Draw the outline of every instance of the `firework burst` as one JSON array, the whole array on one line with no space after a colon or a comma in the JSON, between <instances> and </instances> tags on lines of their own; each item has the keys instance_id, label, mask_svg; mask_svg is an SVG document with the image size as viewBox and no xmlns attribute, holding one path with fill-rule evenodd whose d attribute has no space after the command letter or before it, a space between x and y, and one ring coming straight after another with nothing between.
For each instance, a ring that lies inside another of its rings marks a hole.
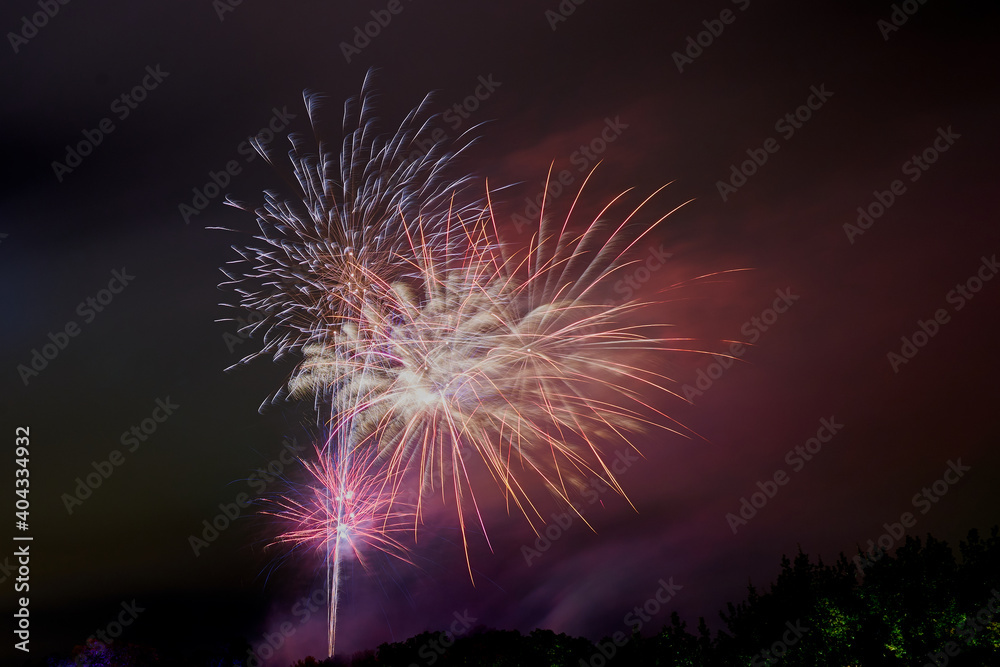
<instances>
[{"instance_id":1,"label":"firework burst","mask_svg":"<svg viewBox=\"0 0 1000 667\"><path fill-rule=\"evenodd\" d=\"M373 460L366 461L356 456L349 466L343 466L328 452L316 447L313 460L300 460L309 477L307 481L299 486L295 495L285 495L268 500L268 508L263 513L278 518L286 527L274 540L273 545L290 545L295 549L310 548L325 558L340 550L367 568L367 552L374 549L408 561L405 545L395 537L409 526L410 507L397 496L387 492L388 481Z\"/></svg>"},{"instance_id":2,"label":"firework burst","mask_svg":"<svg viewBox=\"0 0 1000 667\"><path fill-rule=\"evenodd\" d=\"M426 491L451 489L464 536L466 504L482 527L469 467L481 461L507 498L533 525L542 519L530 490L540 485L568 504L572 492L597 475L621 492L601 453L615 440L630 443L632 435L650 425L670 429L671 419L651 406L644 395L661 388L669 379L636 363L639 354L672 349L677 340L650 337L651 327L625 324L645 302L600 303L601 285L628 265L621 260L631 244L621 239L621 231L593 222L578 238L567 240L565 228L555 240L537 239L523 252L507 249L497 238L487 213L461 226L467 241L462 257L438 264L414 251L420 291L407 284L392 284L392 307L366 309L361 320L343 328L329 345L306 348L306 360L290 384L296 396L333 387L337 428L350 433L354 446L377 451L396 479L415 478L422 502Z\"/></svg>"},{"instance_id":3,"label":"firework burst","mask_svg":"<svg viewBox=\"0 0 1000 667\"><path fill-rule=\"evenodd\" d=\"M645 354L691 349L688 339L660 337L665 323L641 324L637 313L652 304L638 300L618 303L608 299L610 283L630 267L630 251L671 212L646 226L634 222L649 198L610 225L606 221L620 194L579 230L571 221L579 196L560 225L550 224L543 202L538 231L523 246L503 240L490 197L466 199L471 177L449 178L444 173L458 152L426 139L431 123L424 100L389 138L380 137L370 116L370 82L367 78L359 101L345 105L344 138L339 154L330 154L320 140L318 156L308 153L304 139L292 135L290 156L299 193L290 201L267 192L264 206L256 211L261 232L226 274L240 296L240 307L262 313L263 347L250 357L298 352L304 357L287 384L292 397L313 399L319 426L331 435L304 466L310 478L300 493L278 498L269 511L289 526L274 542L318 551L325 560L330 591L329 650L333 653L341 563L349 557L365 564L368 549L407 558L399 530L407 523L415 532L432 493L454 500L470 577L472 573L466 530L471 520L487 534L479 501L481 470L494 481L511 511L517 509L534 529L543 521L537 489L565 504L590 478L599 477L624 496L604 457L612 442L635 447L635 434L650 427L678 432L683 429L655 406L671 381L641 360ZM305 96L314 127L317 96ZM416 498L412 509L399 500L410 493Z\"/></svg>"},{"instance_id":4,"label":"firework burst","mask_svg":"<svg viewBox=\"0 0 1000 667\"><path fill-rule=\"evenodd\" d=\"M292 546L292 550L308 549L319 555L326 568L329 596L328 617L328 652L332 657L336 638L336 621L343 562L353 559L368 569L368 552L373 550L391 555L409 563L406 546L396 538L407 528L410 506L397 494L393 494L383 471L376 467L371 457L353 456L346 463L340 460L337 452L328 450L335 442L329 439L324 448L316 447L314 460L300 460L310 479L296 488L297 493L269 499L264 514L274 516L286 527L271 544Z\"/></svg>"},{"instance_id":5,"label":"firework burst","mask_svg":"<svg viewBox=\"0 0 1000 667\"><path fill-rule=\"evenodd\" d=\"M372 93L370 72L358 99L345 102L343 121L344 137L339 151L331 152L323 141L289 134L291 163L297 192L293 198L282 198L276 192L266 191L264 205L255 210L260 231L254 245L235 249L240 256L226 272L227 282L241 296L237 307L263 315L252 330L263 330L263 347L240 361L263 355L283 356L311 343L325 343L330 335L366 305L375 302L400 271L399 252L411 249L406 241L411 225L420 220L423 244L432 249L448 245L440 237L441 222L456 212L452 200L470 184L472 177L444 178L443 171L468 144L460 143L450 151L440 142L430 140L435 121L428 112L429 96L411 111L392 135L381 135L371 111ZM314 128L323 97L307 91L303 100ZM270 165L275 165L272 149L254 140L254 146ZM227 203L247 211L247 206L227 199Z\"/></svg>"}]
</instances>

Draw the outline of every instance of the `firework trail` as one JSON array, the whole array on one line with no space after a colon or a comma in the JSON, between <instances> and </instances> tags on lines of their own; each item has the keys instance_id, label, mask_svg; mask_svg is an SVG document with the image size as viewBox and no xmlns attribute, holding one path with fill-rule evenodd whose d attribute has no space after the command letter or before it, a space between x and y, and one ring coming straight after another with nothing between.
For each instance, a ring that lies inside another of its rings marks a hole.
<instances>
[{"instance_id":1,"label":"firework trail","mask_svg":"<svg viewBox=\"0 0 1000 667\"><path fill-rule=\"evenodd\" d=\"M296 549L309 547L320 555L327 567L329 597L328 616L328 650L332 657L335 640L337 603L339 599L340 571L344 559L353 558L364 567L368 567L366 552L373 549L389 554L408 562L405 545L395 537L404 531L410 507L400 499L385 493L386 480L372 457L352 457L349 465L343 465L329 452L317 446L314 461L301 461L310 478L296 496L287 495L268 500L268 509L263 512L278 518L287 528L273 541L275 545L287 544ZM333 443L327 441L325 448Z\"/></svg>"},{"instance_id":2,"label":"firework trail","mask_svg":"<svg viewBox=\"0 0 1000 667\"><path fill-rule=\"evenodd\" d=\"M477 469L488 472L507 502L535 528L544 522L533 489L540 487L563 504L592 477L598 477L624 496L604 457L610 442L624 442L635 449L634 434L650 427L680 432L680 426L654 406L650 393L669 394L669 380L642 361L650 352L693 351L689 339L658 336L667 323L630 324L649 302L607 303L608 285L631 266L630 253L671 212L646 226L634 222L652 195L611 225L605 221L624 195L615 198L582 228L571 220L580 194L561 223L550 223L543 202L539 228L526 245L506 242L499 230L487 185L484 198L467 197L471 176L449 179L445 171L467 144L452 151L428 138L432 127L425 99L390 136L380 136L371 117L370 78L366 78L359 101L345 104L343 143L334 155L317 138L318 154L308 153L303 137L289 136L297 194L289 200L269 191L257 213L260 234L225 274L240 296L238 306L262 314L263 348L245 358L298 352L304 357L287 384L291 397L313 399L319 424L330 435L304 467L311 478L303 493L278 499L270 512L290 524L275 543L316 549L324 556L329 590L329 654L333 654L342 562L349 557L365 563L364 550L375 549L407 558L397 532L407 522L416 534L429 495L453 498L471 578L467 526L472 521L487 535L477 496ZM305 95L313 128L319 97ZM413 512L400 498L415 491Z\"/></svg>"}]
</instances>

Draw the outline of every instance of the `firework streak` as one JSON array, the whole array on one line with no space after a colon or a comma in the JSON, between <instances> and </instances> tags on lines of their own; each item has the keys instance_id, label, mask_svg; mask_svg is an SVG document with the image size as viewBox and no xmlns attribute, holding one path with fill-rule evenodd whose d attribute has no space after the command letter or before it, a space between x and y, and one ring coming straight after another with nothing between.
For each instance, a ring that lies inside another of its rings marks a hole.
<instances>
[{"instance_id":1,"label":"firework streak","mask_svg":"<svg viewBox=\"0 0 1000 667\"><path fill-rule=\"evenodd\" d=\"M324 559L329 590L329 655L333 655L341 565L348 557L366 564L365 551L373 549L406 559L403 531L417 531L431 496L454 501L470 576L467 527L487 532L476 494L485 470L506 500L535 530L544 524L537 489L565 504L595 476L624 495L604 457L611 443L633 447L633 435L649 426L677 432L681 427L654 406L650 396L667 393L669 379L651 369L645 354L691 349L687 339L658 337L665 324L628 324L649 302L606 303L606 286L632 267L631 251L665 216L646 226L633 222L648 199L612 224L603 221L620 194L583 227L570 223L579 195L562 223L551 224L542 213L537 233L519 247L502 239L487 186L483 197L469 197L473 178L448 179L443 172L469 144L453 149L428 140L434 118L428 115L426 98L388 138L377 133L370 109L370 82L367 78L359 100L345 104L343 145L333 154L317 139L318 154L308 153L307 140L292 134L290 156L299 192L287 201L268 191L263 208L256 209L260 233L225 273L239 296L238 307L260 315L250 328L262 335L263 347L240 362L259 356L302 355L286 388L291 397L312 400L324 435L311 460L302 461L310 479L302 489L273 501L268 511L290 526L274 542L317 549ZM306 93L305 101L314 128L319 97ZM267 147L255 148L273 164Z\"/></svg>"}]
</instances>

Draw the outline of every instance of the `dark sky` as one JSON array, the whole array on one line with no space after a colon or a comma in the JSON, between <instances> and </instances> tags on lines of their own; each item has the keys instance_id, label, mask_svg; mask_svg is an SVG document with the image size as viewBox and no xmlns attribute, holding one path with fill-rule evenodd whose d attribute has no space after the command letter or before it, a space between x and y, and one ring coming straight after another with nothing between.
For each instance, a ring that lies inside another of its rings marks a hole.
<instances>
[{"instance_id":1,"label":"dark sky","mask_svg":"<svg viewBox=\"0 0 1000 667\"><path fill-rule=\"evenodd\" d=\"M535 540L525 522L484 491L491 549L472 536L473 586L454 526L434 515L413 552L414 565L376 558L372 571L349 570L338 645L345 652L446 627L463 612L497 628L546 628L595 638L627 627L625 613L655 595L661 578L683 587L644 628L654 633L675 609L692 623L744 597L748 580L764 586L776 576L781 555L801 549L829 560L878 538L907 511L916 517L907 534L952 540L998 523L997 330L1000 299L997 181L997 11L983 3L926 2L894 30L891 3L635 2L245 2L219 15L223 2L69 3L28 29L39 4L18 0L3 5L3 184L0 199L0 287L4 304L2 417L11 452L0 464L7 488L14 489L14 427L30 426L32 656L68 651L134 601L142 610L122 634L129 642L206 644L239 633L256 645L288 622L293 630L274 665L323 651L323 627L294 605L321 584L313 564L262 549L274 527L247 512L196 557L188 540L240 494L260 491L253 470L278 459L284 437L303 434L304 407L257 408L287 377L293 364L261 361L225 372L260 342L235 338L219 270L246 236L205 229L217 225L252 232L254 216L223 205L220 195L187 221L179 208L232 160L240 169L222 191L256 205L284 174L248 157L241 143L273 121L304 132L303 88L327 94L324 119L337 129L344 99L358 94L367 69L376 67L379 113L390 128L430 90L453 138L477 124L478 141L455 166L484 184L516 184L498 197L503 225L539 192L550 162L578 187L593 161L579 150L606 132L600 166L583 199L589 211L627 187L641 197L672 180L646 211L661 214L690 199L638 252L673 254L642 286L643 293L709 272L748 268L709 285L672 292L663 316L716 352L726 339L754 343L727 369L706 356L660 358L692 402L662 400L662 406L702 438L646 436L642 460L619 477L635 509L609 492L583 510L595 533L578 520L528 565L521 548ZM63 498L117 450L120 464L70 513ZM348 62L343 45L388 5L402 9ZM726 517L776 475L786 481L744 526ZM64 347L34 376L17 370L69 326ZM89 136L101 139L71 171L52 167ZM122 444L122 434L155 414L165 418L144 441ZM486 80L492 89L461 119L453 110ZM5 623L11 624L14 575L0 572ZM818 434L829 441L808 460L793 451ZM145 98L129 107L119 98L146 81ZM936 503L913 498L942 478ZM756 155L744 183L731 173ZM860 206L877 216L856 230ZM945 471L961 461L962 477Z\"/></svg>"}]
</instances>

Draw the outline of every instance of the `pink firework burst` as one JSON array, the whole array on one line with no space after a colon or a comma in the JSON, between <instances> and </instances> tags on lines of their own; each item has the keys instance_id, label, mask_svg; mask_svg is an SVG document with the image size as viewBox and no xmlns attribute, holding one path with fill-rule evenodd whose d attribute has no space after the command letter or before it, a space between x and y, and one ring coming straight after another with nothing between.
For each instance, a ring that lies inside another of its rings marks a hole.
<instances>
[{"instance_id":1,"label":"pink firework burst","mask_svg":"<svg viewBox=\"0 0 1000 667\"><path fill-rule=\"evenodd\" d=\"M309 547L327 559L338 553L341 558L352 557L367 568L367 553L373 551L389 554L408 562L406 546L395 537L405 529L412 514L411 505L405 502L393 488L379 466L369 457L356 456L344 466L325 448L315 447L315 459L300 461L310 477L297 495L287 494L267 501L274 506L263 513L276 517L287 526L273 541L272 545L291 545L293 549Z\"/></svg>"}]
</instances>

